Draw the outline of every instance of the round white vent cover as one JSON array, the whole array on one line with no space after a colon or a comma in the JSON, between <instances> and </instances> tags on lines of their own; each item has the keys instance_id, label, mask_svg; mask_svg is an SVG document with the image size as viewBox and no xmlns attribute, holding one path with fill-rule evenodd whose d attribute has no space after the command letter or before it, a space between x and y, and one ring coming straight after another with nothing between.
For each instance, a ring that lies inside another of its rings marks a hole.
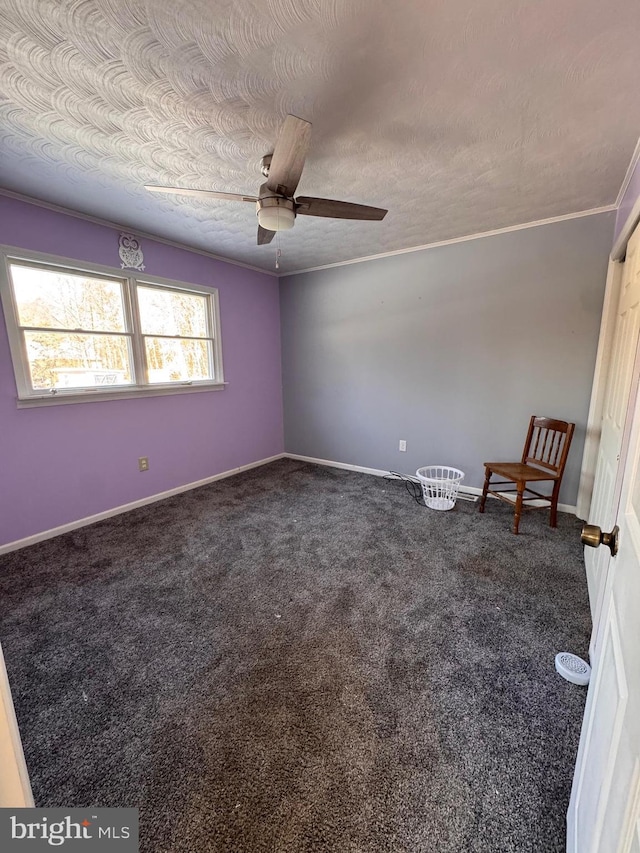
<instances>
[{"instance_id":1,"label":"round white vent cover","mask_svg":"<svg viewBox=\"0 0 640 853\"><path fill-rule=\"evenodd\" d=\"M591 671L590 665L576 655L568 652L561 652L556 655L555 660L555 667L558 673L567 680L575 684L582 685L587 685L590 679Z\"/></svg>"}]
</instances>

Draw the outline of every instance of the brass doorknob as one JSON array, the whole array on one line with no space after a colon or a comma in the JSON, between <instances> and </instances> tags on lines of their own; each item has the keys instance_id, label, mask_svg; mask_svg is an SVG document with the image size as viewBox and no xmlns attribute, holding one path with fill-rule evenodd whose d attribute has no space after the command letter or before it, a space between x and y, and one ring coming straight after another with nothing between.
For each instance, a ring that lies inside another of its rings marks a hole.
<instances>
[{"instance_id":1,"label":"brass doorknob","mask_svg":"<svg viewBox=\"0 0 640 853\"><path fill-rule=\"evenodd\" d=\"M612 556L616 556L618 549L618 543L619 527L616 525L610 533L603 533L600 527L595 525L584 524L581 533L581 542L586 546L596 548L602 544L609 547Z\"/></svg>"}]
</instances>

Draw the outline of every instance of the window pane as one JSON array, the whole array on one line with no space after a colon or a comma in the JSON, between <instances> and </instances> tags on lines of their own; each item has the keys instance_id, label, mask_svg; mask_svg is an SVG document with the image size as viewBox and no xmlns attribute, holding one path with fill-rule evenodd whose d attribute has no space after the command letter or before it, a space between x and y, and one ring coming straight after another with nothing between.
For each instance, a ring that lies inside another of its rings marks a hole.
<instances>
[{"instance_id":1,"label":"window pane","mask_svg":"<svg viewBox=\"0 0 640 853\"><path fill-rule=\"evenodd\" d=\"M183 340L147 337L145 342L149 379L149 383L162 383L166 382L213 379L209 361L209 345L207 341L199 340Z\"/></svg>"},{"instance_id":2,"label":"window pane","mask_svg":"<svg viewBox=\"0 0 640 853\"><path fill-rule=\"evenodd\" d=\"M110 332L126 332L122 299L122 282L59 271L10 264L20 325L49 328L80 329Z\"/></svg>"},{"instance_id":3,"label":"window pane","mask_svg":"<svg viewBox=\"0 0 640 853\"><path fill-rule=\"evenodd\" d=\"M132 384L132 379L129 358L128 338L121 336L30 331L24 333L32 385L34 389L94 387Z\"/></svg>"},{"instance_id":4,"label":"window pane","mask_svg":"<svg viewBox=\"0 0 640 853\"><path fill-rule=\"evenodd\" d=\"M141 324L143 334L200 337L208 337L207 316L207 296L158 288L138 286L137 290Z\"/></svg>"}]
</instances>

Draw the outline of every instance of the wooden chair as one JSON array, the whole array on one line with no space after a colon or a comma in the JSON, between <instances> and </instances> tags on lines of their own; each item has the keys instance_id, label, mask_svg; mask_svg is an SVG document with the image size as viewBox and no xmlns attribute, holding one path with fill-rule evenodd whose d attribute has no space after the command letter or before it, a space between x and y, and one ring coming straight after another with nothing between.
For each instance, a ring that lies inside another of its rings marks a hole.
<instances>
[{"instance_id":1,"label":"wooden chair","mask_svg":"<svg viewBox=\"0 0 640 853\"><path fill-rule=\"evenodd\" d=\"M574 430L575 424L533 415L531 419L521 461L512 463L491 462L485 463L486 476L479 511L484 512L487 495L490 494L515 507L513 531L517 535L522 509L550 509L550 527L557 528L557 506L560 487ZM553 481L553 489L551 494L542 494L527 487L527 482ZM527 501L536 501L541 499L550 503L542 506L527 505ZM505 490L495 488L513 483L517 488ZM491 483L492 488L488 488L493 474L504 479ZM514 494L516 499L507 496ZM525 493L532 496L526 498Z\"/></svg>"}]
</instances>

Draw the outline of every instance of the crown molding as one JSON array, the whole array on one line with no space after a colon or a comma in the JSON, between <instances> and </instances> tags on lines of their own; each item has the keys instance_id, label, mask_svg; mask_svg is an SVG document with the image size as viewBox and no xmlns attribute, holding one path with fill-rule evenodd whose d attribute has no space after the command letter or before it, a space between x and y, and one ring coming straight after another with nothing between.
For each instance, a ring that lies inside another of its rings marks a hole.
<instances>
[{"instance_id":1,"label":"crown molding","mask_svg":"<svg viewBox=\"0 0 640 853\"><path fill-rule=\"evenodd\" d=\"M560 222L614 211L618 208L612 204L606 206L525 223L473 234L442 241L425 244L418 246L394 250L364 257L281 273L279 277L284 277L370 261L388 257L452 245L478 239L546 225Z\"/></svg>"},{"instance_id":2,"label":"crown molding","mask_svg":"<svg viewBox=\"0 0 640 853\"><path fill-rule=\"evenodd\" d=\"M277 273L249 264L222 256L185 244L147 232L138 229L129 225L124 225L84 213L7 189L0 186L0 195L20 201L109 228L131 232L143 238L148 239L176 248L184 250L225 263L254 271L273 277L278 277Z\"/></svg>"},{"instance_id":3,"label":"crown molding","mask_svg":"<svg viewBox=\"0 0 640 853\"><path fill-rule=\"evenodd\" d=\"M605 206L520 224L412 247L393 250L368 256L280 273L263 269L252 265L222 256L125 225L120 224L0 187L0 195L110 228L132 231L138 236L222 262L274 277L279 278L375 260L387 257L432 249L511 232L614 211L618 209L618 203ZM640 139L623 185L625 191L640 153Z\"/></svg>"},{"instance_id":4,"label":"crown molding","mask_svg":"<svg viewBox=\"0 0 640 853\"><path fill-rule=\"evenodd\" d=\"M626 191L630 182L634 171L637 164L640 159L640 136L633 153L623 181L618 194L615 204L616 208L620 207Z\"/></svg>"}]
</instances>

